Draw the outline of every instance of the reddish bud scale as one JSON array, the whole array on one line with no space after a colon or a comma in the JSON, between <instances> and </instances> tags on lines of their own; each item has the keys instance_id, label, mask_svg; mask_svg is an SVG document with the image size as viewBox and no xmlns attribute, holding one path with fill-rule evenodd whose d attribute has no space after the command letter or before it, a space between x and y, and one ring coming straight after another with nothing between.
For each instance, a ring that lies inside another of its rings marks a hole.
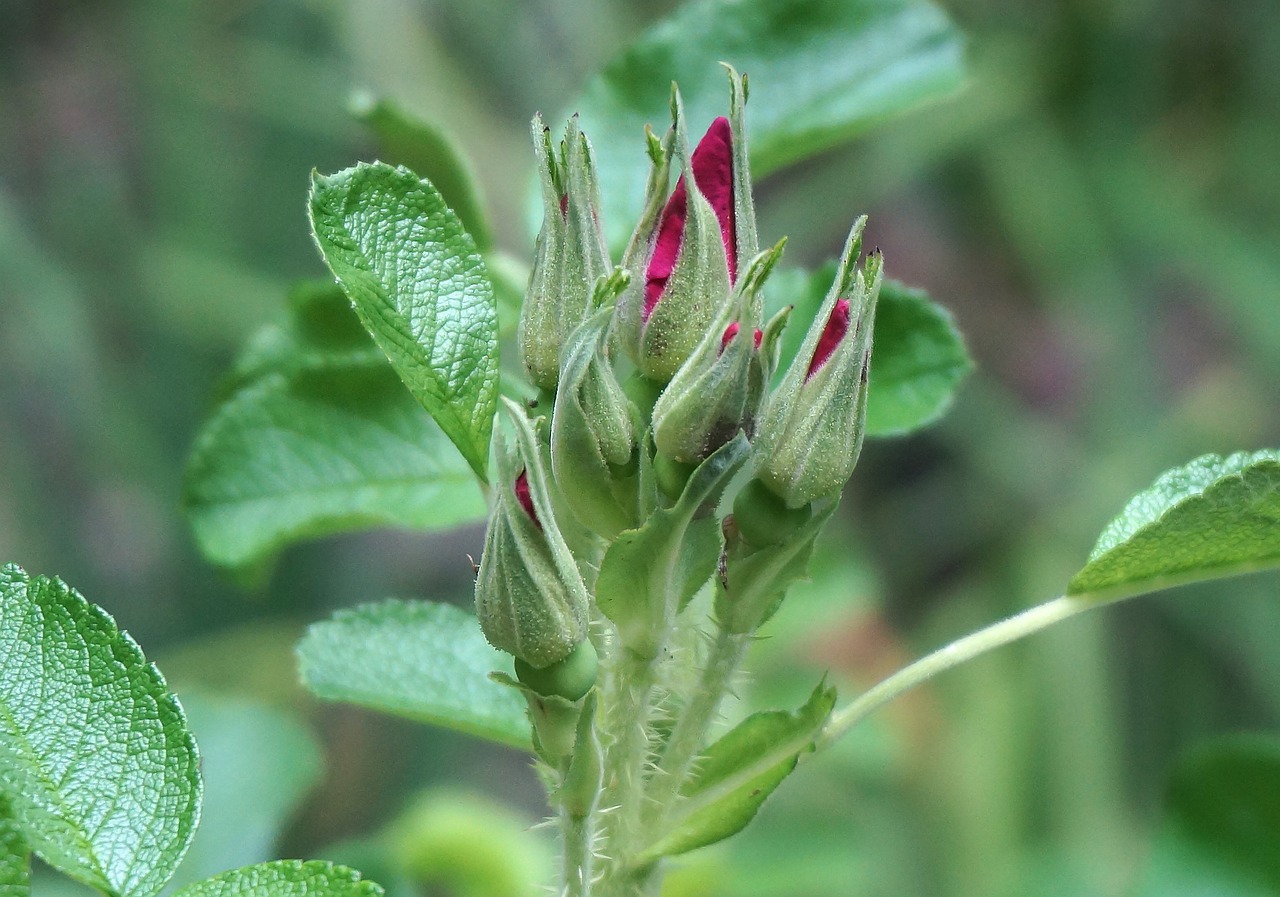
<instances>
[{"instance_id":1,"label":"reddish bud scale","mask_svg":"<svg viewBox=\"0 0 1280 897\"><path fill-rule=\"evenodd\" d=\"M562 217L567 219L568 213L568 194L562 194L559 201L559 207Z\"/></svg>"},{"instance_id":2,"label":"reddish bud scale","mask_svg":"<svg viewBox=\"0 0 1280 897\"><path fill-rule=\"evenodd\" d=\"M728 119L722 116L714 121L693 152L691 166L696 186L712 207L719 221L731 283L735 281L737 272L736 233L734 210L732 154L732 131ZM662 212L654 249L646 274L645 292L641 320L647 322L660 299L678 259L683 240L688 200L685 178L681 175Z\"/></svg>"},{"instance_id":3,"label":"reddish bud scale","mask_svg":"<svg viewBox=\"0 0 1280 897\"><path fill-rule=\"evenodd\" d=\"M522 470L516 478L513 489L517 501L525 512L538 528L542 530L542 525L537 515L532 499L526 471Z\"/></svg>"},{"instance_id":4,"label":"reddish bud scale","mask_svg":"<svg viewBox=\"0 0 1280 897\"><path fill-rule=\"evenodd\" d=\"M850 312L850 302L846 299L839 299L833 308L816 347L805 376L806 382L818 370L822 367L834 352L848 332L851 317Z\"/></svg>"}]
</instances>

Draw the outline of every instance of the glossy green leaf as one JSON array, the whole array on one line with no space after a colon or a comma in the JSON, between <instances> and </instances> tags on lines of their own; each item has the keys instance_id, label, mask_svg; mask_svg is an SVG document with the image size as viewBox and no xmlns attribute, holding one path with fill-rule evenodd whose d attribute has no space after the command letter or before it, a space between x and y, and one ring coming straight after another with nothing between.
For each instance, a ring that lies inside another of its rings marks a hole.
<instances>
[{"instance_id":1,"label":"glossy green leaf","mask_svg":"<svg viewBox=\"0 0 1280 897\"><path fill-rule=\"evenodd\" d=\"M340 291L330 285L321 290L310 288L295 294L295 312L288 326L269 328L258 335L232 374L227 395L198 436L185 474L184 505L203 553L216 564L238 568L264 559L288 543L305 538L376 526L397 526L433 530L482 519L487 511L472 471L431 418L409 394L362 328Z\"/></svg>"},{"instance_id":2,"label":"glossy green leaf","mask_svg":"<svg viewBox=\"0 0 1280 897\"><path fill-rule=\"evenodd\" d=\"M751 449L742 433L708 457L692 474L675 506L657 509L640 528L624 531L609 547L601 563L596 585L596 601L601 611L618 627L621 642L641 657L652 657L677 612L713 574L721 546L720 525L713 515L701 513L709 506L714 508L732 478L746 460Z\"/></svg>"},{"instance_id":3,"label":"glossy green leaf","mask_svg":"<svg viewBox=\"0 0 1280 897\"><path fill-rule=\"evenodd\" d=\"M375 132L379 149L378 159L393 165L403 165L431 183L454 212L482 252L489 251L492 242L477 181L472 167L452 138L436 125L411 115L391 100L360 94L353 99L352 108L355 115Z\"/></svg>"},{"instance_id":4,"label":"glossy green leaf","mask_svg":"<svg viewBox=\"0 0 1280 897\"><path fill-rule=\"evenodd\" d=\"M492 283L474 242L435 188L404 168L365 163L330 176L314 175L309 207L314 237L325 259L364 323L414 397L428 410L482 480L487 478L487 460L498 391L497 314Z\"/></svg>"},{"instance_id":5,"label":"glossy green leaf","mask_svg":"<svg viewBox=\"0 0 1280 897\"><path fill-rule=\"evenodd\" d=\"M201 788L196 749L182 710L155 667L147 662L137 644L104 612L57 579L29 576L12 564L0 570L0 643L5 649L0 665L0 792L8 796L17 825L33 849L50 865L86 884L117 897L149 897L163 887L187 849L200 812Z\"/></svg>"},{"instance_id":6,"label":"glossy green leaf","mask_svg":"<svg viewBox=\"0 0 1280 897\"><path fill-rule=\"evenodd\" d=\"M28 897L30 890L30 849L13 815L7 798L0 796L0 897Z\"/></svg>"},{"instance_id":7,"label":"glossy green leaf","mask_svg":"<svg viewBox=\"0 0 1280 897\"><path fill-rule=\"evenodd\" d=\"M1134 594L1180 584L1280 566L1280 451L1266 450L1229 456L1205 455L1184 466L1163 473L1150 488L1138 494L1102 533L1086 564L1068 584L1068 594L1106 597L1119 594Z\"/></svg>"},{"instance_id":8,"label":"glossy green leaf","mask_svg":"<svg viewBox=\"0 0 1280 897\"><path fill-rule=\"evenodd\" d=\"M957 389L974 367L951 314L921 291L889 279L883 283L877 306L868 393L866 431L868 436L898 436L933 423L949 409ZM835 276L834 264L825 265L811 273L788 268L776 272L766 288L770 313L786 305L795 306L782 338L780 369L784 369L794 357Z\"/></svg>"},{"instance_id":9,"label":"glossy green leaf","mask_svg":"<svg viewBox=\"0 0 1280 897\"><path fill-rule=\"evenodd\" d=\"M1181 897L1185 895L1229 895L1233 897L1274 897L1280 893L1280 760L1280 739L1262 735L1239 735L1219 739L1193 751L1179 762L1171 781L1165 811L1136 897Z\"/></svg>"},{"instance_id":10,"label":"glossy green leaf","mask_svg":"<svg viewBox=\"0 0 1280 897\"><path fill-rule=\"evenodd\" d=\"M332 619L312 625L298 647L302 683L319 697L348 702L453 729L526 750L531 749L530 732L524 701L519 694L488 679L491 671L513 672L511 658L488 645L474 616L455 606L421 601L390 600L338 612Z\"/></svg>"},{"instance_id":11,"label":"glossy green leaf","mask_svg":"<svg viewBox=\"0 0 1280 897\"><path fill-rule=\"evenodd\" d=\"M638 217L646 180L643 129L647 122L660 134L669 123L670 85L678 81L692 132L700 133L715 116L727 114L729 91L721 60L751 77L747 122L752 173L757 178L846 142L880 120L956 89L962 78L962 41L959 33L939 8L923 0L705 0L681 7L615 58L569 109L580 113L582 126L596 150L609 245L621 247Z\"/></svg>"},{"instance_id":12,"label":"glossy green leaf","mask_svg":"<svg viewBox=\"0 0 1280 897\"><path fill-rule=\"evenodd\" d=\"M729 837L747 825L770 794L794 768L801 753L811 749L813 741L833 709L836 698L835 689L821 684L798 711L768 711L752 714L713 744L700 758L697 773L682 790L667 834L643 853L650 859L682 853Z\"/></svg>"},{"instance_id":13,"label":"glossy green leaf","mask_svg":"<svg viewBox=\"0 0 1280 897\"><path fill-rule=\"evenodd\" d=\"M321 861L278 860L229 871L187 886L177 893L177 897L383 897L383 890L379 885L361 878L360 873L348 868Z\"/></svg>"},{"instance_id":14,"label":"glossy green leaf","mask_svg":"<svg viewBox=\"0 0 1280 897\"><path fill-rule=\"evenodd\" d=\"M200 826L189 850L175 874L174 883L187 884L226 870L261 862L279 855L274 847L284 827L309 791L320 781L323 760L316 740L296 718L280 709L249 700L184 693L184 703L192 729L200 744L205 794Z\"/></svg>"}]
</instances>

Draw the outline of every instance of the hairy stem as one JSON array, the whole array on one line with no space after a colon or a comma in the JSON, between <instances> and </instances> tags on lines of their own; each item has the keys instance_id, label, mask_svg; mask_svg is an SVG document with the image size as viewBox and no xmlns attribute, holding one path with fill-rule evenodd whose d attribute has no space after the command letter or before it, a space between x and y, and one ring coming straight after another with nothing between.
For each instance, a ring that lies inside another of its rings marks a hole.
<instances>
[{"instance_id":1,"label":"hairy stem","mask_svg":"<svg viewBox=\"0 0 1280 897\"><path fill-rule=\"evenodd\" d=\"M563 897L587 897L591 894L593 847L595 828L595 812L584 816L576 816L566 812L561 813L561 829L563 837Z\"/></svg>"},{"instance_id":2,"label":"hairy stem","mask_svg":"<svg viewBox=\"0 0 1280 897\"><path fill-rule=\"evenodd\" d=\"M660 824L690 773L716 717L721 702L730 691L732 677L738 669L750 640L750 635L733 633L718 627L716 637L695 690L684 707L658 759L650 781L646 814L651 825Z\"/></svg>"},{"instance_id":3,"label":"hairy stem","mask_svg":"<svg viewBox=\"0 0 1280 897\"><path fill-rule=\"evenodd\" d=\"M603 897L636 893L628 869L631 850L638 842L639 822L644 800L644 772L649 762L650 724L654 712L655 676L654 661L639 656L620 646L608 682L608 699L601 704L605 709L601 730L604 749L601 829L603 854L599 884L591 893Z\"/></svg>"}]
</instances>

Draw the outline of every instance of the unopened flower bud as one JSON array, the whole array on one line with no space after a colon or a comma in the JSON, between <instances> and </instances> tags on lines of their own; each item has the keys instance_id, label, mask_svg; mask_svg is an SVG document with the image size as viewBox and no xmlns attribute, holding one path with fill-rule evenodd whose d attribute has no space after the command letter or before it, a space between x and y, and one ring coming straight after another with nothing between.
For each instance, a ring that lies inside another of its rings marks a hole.
<instances>
[{"instance_id":1,"label":"unopened flower bud","mask_svg":"<svg viewBox=\"0 0 1280 897\"><path fill-rule=\"evenodd\" d=\"M626 500L620 500L619 475L631 466L635 444L635 409L616 378L608 356L613 297L627 284L627 275L619 268L611 278L602 278L597 285L595 303L600 306L570 337L557 390L551 433L552 470L566 505L582 523L607 539L634 524Z\"/></svg>"},{"instance_id":2,"label":"unopened flower bud","mask_svg":"<svg viewBox=\"0 0 1280 897\"><path fill-rule=\"evenodd\" d=\"M476 586L477 615L486 638L495 647L509 653L530 668L541 669L564 660L584 641L587 629L589 596L557 526L537 439L519 407L517 451L498 446L495 506L489 520Z\"/></svg>"},{"instance_id":3,"label":"unopened flower bud","mask_svg":"<svg viewBox=\"0 0 1280 897\"><path fill-rule=\"evenodd\" d=\"M569 120L563 141L554 147L548 130L537 116L532 123L533 138L538 157L544 212L543 224L537 240L535 258L519 322L518 339L522 360L533 384L544 389L555 390L564 340L589 314L592 286L610 267L603 232L599 221L600 203L598 183L591 148L585 136L579 131L576 117Z\"/></svg>"},{"instance_id":4,"label":"unopened flower bud","mask_svg":"<svg viewBox=\"0 0 1280 897\"><path fill-rule=\"evenodd\" d=\"M659 454L686 464L702 460L743 429L752 429L759 399L759 390L753 390L753 367L760 367L759 354L763 333L757 326L762 304L758 291L780 256L785 241L780 241L774 248L756 257L734 291L733 301L726 305L703 336L696 350L674 376L653 409L654 441Z\"/></svg>"},{"instance_id":5,"label":"unopened flower bud","mask_svg":"<svg viewBox=\"0 0 1280 897\"><path fill-rule=\"evenodd\" d=\"M745 94L741 80L730 70L734 88L730 117L716 118L691 154L679 94L673 94L674 140L664 145L664 156L655 158L655 176L651 178L647 208L623 264L635 274L633 287L620 300L619 316L623 340L646 378L667 382L697 348L709 325L714 321L738 280L740 261L755 257L757 241L742 119ZM667 170L673 157L681 167L681 174L671 194L656 212L667 185Z\"/></svg>"},{"instance_id":6,"label":"unopened flower bud","mask_svg":"<svg viewBox=\"0 0 1280 897\"><path fill-rule=\"evenodd\" d=\"M859 454L865 428L867 375L871 351L874 312L882 277L882 257L877 253L870 256L863 271L856 268L865 216L854 224L834 282L798 352L777 390L769 397L758 426L754 448L756 476L792 509L838 492L851 475Z\"/></svg>"}]
</instances>

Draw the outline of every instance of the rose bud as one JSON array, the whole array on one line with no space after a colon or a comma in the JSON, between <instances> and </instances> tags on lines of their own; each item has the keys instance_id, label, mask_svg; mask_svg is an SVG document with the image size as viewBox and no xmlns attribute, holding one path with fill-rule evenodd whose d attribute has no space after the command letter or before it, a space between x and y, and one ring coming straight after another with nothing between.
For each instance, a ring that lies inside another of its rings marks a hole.
<instances>
[{"instance_id":1,"label":"rose bud","mask_svg":"<svg viewBox=\"0 0 1280 897\"><path fill-rule=\"evenodd\" d=\"M867 377L871 351L874 311L882 280L882 257L877 253L870 256L863 271L856 268L865 216L856 223L847 242L834 283L778 389L768 398L757 429L753 453L756 476L792 509L838 492L851 475L859 454L865 426Z\"/></svg>"},{"instance_id":2,"label":"rose bud","mask_svg":"<svg viewBox=\"0 0 1280 897\"><path fill-rule=\"evenodd\" d=\"M536 117L531 125L538 158L544 216L537 242L528 288L521 309L517 338L523 364L533 384L546 390L554 390L558 377L561 352L565 339L589 314L592 285L611 268L599 218L600 208L599 189L591 147L579 129L576 117L569 120L563 141L556 147L540 118Z\"/></svg>"}]
</instances>

